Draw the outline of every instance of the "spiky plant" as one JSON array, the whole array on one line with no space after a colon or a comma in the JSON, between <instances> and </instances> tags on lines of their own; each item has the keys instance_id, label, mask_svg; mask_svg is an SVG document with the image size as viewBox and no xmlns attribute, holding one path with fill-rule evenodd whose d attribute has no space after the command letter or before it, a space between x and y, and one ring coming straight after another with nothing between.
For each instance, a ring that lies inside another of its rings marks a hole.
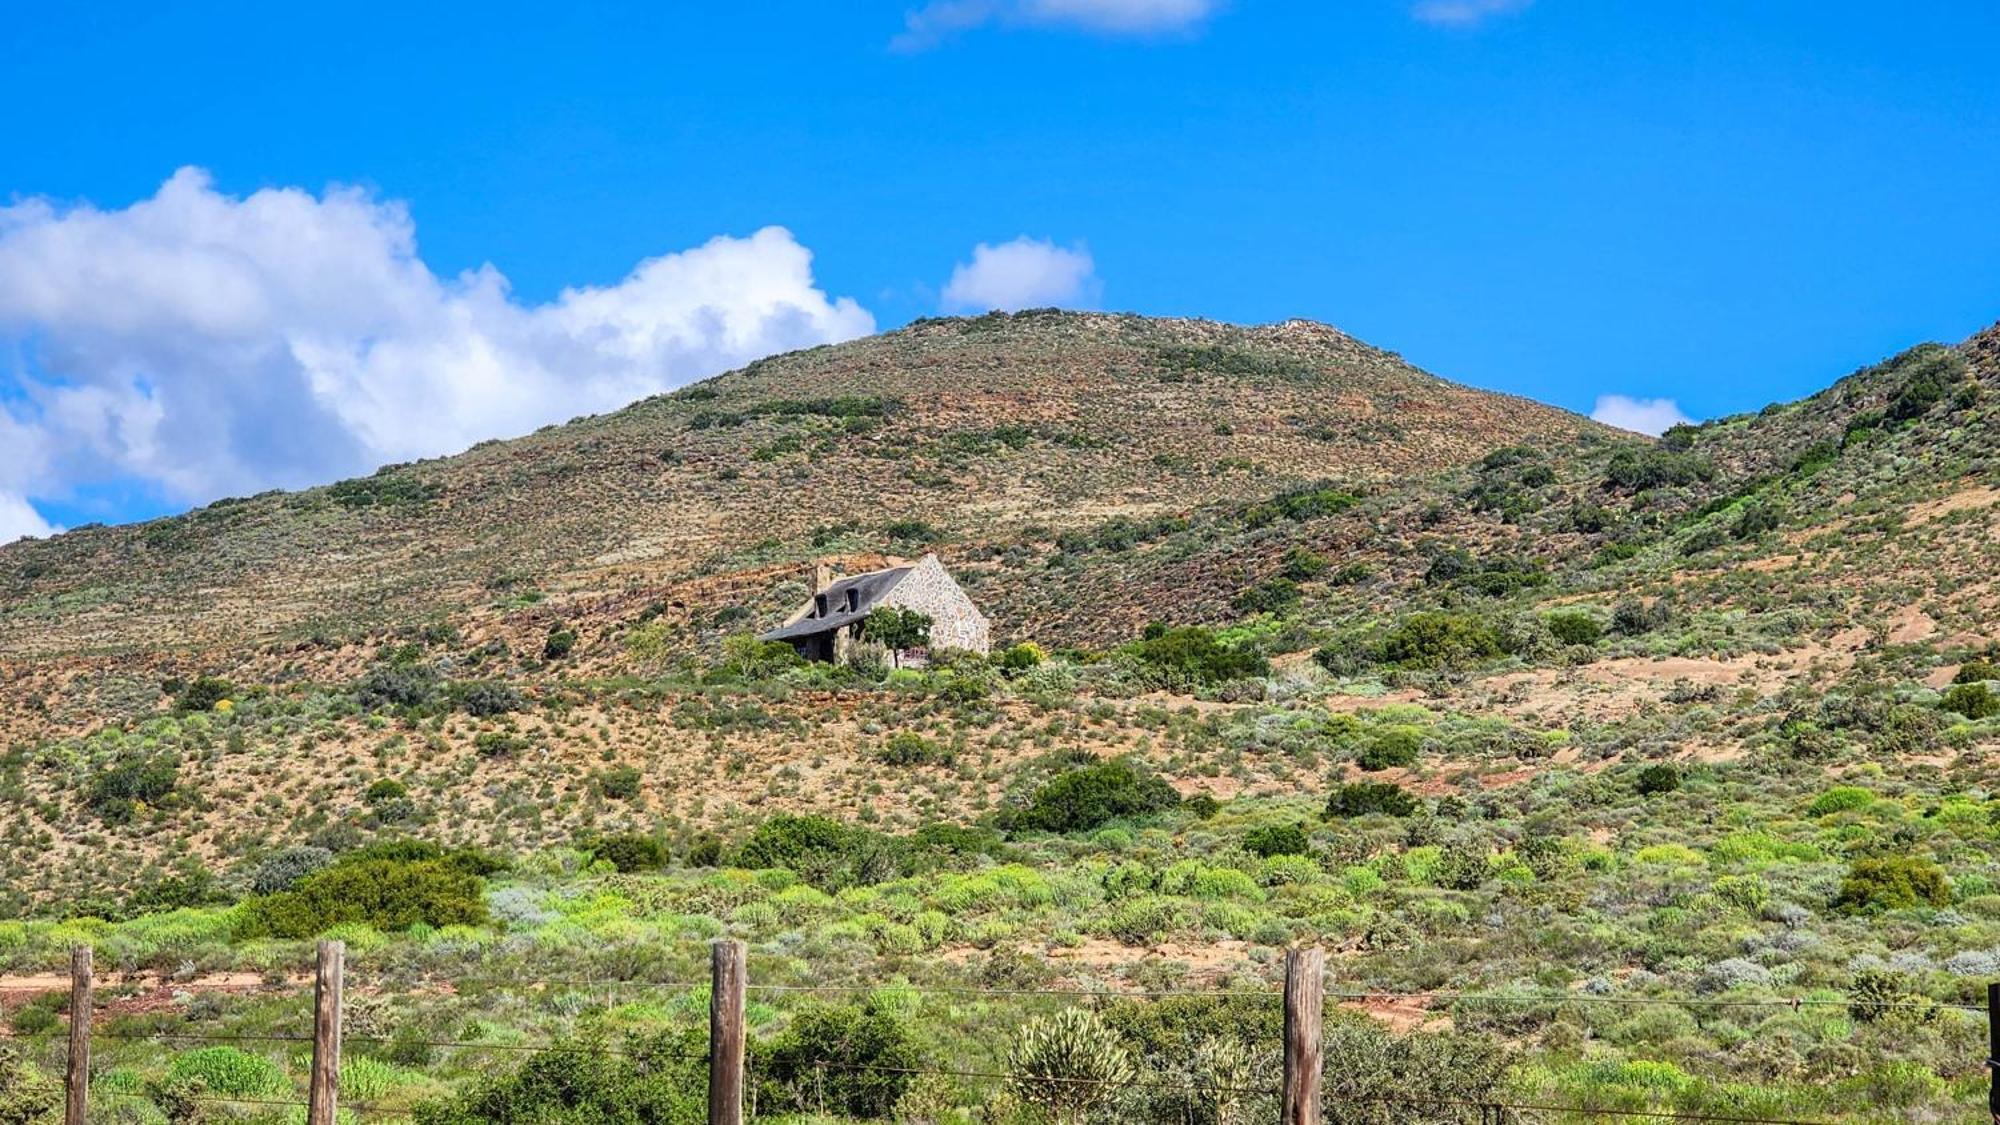
<instances>
[{"instance_id":1,"label":"spiky plant","mask_svg":"<svg viewBox=\"0 0 2000 1125\"><path fill-rule=\"evenodd\" d=\"M1071 1008L1034 1020L1022 1030L1010 1057L1010 1089L1025 1103L1042 1111L1055 1125L1083 1125L1111 1104L1121 1087L1131 1083L1136 1073L1130 1054L1118 1043L1116 1035L1093 1010Z\"/></svg>"}]
</instances>

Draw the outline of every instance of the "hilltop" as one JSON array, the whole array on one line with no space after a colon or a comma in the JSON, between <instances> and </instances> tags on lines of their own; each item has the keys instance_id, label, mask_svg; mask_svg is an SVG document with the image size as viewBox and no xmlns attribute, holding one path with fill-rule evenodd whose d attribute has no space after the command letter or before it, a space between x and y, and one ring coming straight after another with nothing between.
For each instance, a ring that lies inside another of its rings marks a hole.
<instances>
[{"instance_id":1,"label":"hilltop","mask_svg":"<svg viewBox=\"0 0 2000 1125\"><path fill-rule=\"evenodd\" d=\"M319 489L222 501L185 515L133 526L92 528L0 550L0 658L58 654L211 652L276 640L351 639L369 631L483 606L528 588L553 597L620 595L678 603L714 601L718 589L747 595L811 556L895 552L938 544L958 559L1121 517L1143 522L1325 481L1356 489L1428 475L1510 443L1561 444L1610 432L1563 411L1446 382L1327 326L1298 321L1251 329L1200 321L1046 312L928 321L868 339L784 355L618 411ZM1004 631L1039 634L1031 609L999 606Z\"/></svg>"}]
</instances>

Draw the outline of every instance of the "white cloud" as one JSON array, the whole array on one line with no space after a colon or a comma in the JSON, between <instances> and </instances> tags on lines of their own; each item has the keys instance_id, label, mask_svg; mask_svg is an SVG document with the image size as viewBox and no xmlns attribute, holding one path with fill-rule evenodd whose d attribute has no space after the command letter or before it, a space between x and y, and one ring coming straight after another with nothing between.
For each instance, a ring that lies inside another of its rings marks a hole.
<instances>
[{"instance_id":1,"label":"white cloud","mask_svg":"<svg viewBox=\"0 0 2000 1125\"><path fill-rule=\"evenodd\" d=\"M354 189L268 189L240 198L218 193L204 171L184 167L150 197L118 211L32 200L0 208L0 343L25 355L25 394L0 406L0 495L51 497L92 481L138 477L186 503L271 487L316 483L627 403L775 352L869 334L874 318L851 299L832 299L814 284L809 251L778 226L643 261L618 285L569 289L544 305L519 302L492 265L441 279L420 258L407 208Z\"/></svg>"},{"instance_id":2,"label":"white cloud","mask_svg":"<svg viewBox=\"0 0 2000 1125\"><path fill-rule=\"evenodd\" d=\"M922 51L955 35L987 25L1073 28L1107 35L1150 36L1193 30L1221 7L1223 0L934 0L906 16L904 31L892 41L893 48Z\"/></svg>"},{"instance_id":3,"label":"white cloud","mask_svg":"<svg viewBox=\"0 0 2000 1125\"><path fill-rule=\"evenodd\" d=\"M970 262L957 264L941 295L946 308L962 310L1018 310L1031 307L1054 306L1074 307L1094 303L1101 288L1090 253L1081 244L1068 248L1024 236L999 245L978 244Z\"/></svg>"},{"instance_id":4,"label":"white cloud","mask_svg":"<svg viewBox=\"0 0 2000 1125\"><path fill-rule=\"evenodd\" d=\"M1534 0L1420 0L1412 7L1412 14L1420 21L1438 26L1455 27L1474 27L1494 18L1525 10Z\"/></svg>"},{"instance_id":5,"label":"white cloud","mask_svg":"<svg viewBox=\"0 0 2000 1125\"><path fill-rule=\"evenodd\" d=\"M1591 414L1593 421L1625 430L1656 436L1675 425L1693 423L1694 419L1685 414L1673 399L1643 399L1613 394L1599 397Z\"/></svg>"},{"instance_id":6,"label":"white cloud","mask_svg":"<svg viewBox=\"0 0 2000 1125\"><path fill-rule=\"evenodd\" d=\"M0 491L0 545L25 536L43 536L56 531L24 497Z\"/></svg>"}]
</instances>

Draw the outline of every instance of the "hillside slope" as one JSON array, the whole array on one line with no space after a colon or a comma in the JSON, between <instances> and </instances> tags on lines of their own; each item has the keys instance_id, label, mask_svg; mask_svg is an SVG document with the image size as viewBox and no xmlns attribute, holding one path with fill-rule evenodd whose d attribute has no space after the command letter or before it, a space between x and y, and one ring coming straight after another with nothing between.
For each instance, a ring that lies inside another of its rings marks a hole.
<instances>
[{"instance_id":1,"label":"hillside slope","mask_svg":"<svg viewBox=\"0 0 2000 1125\"><path fill-rule=\"evenodd\" d=\"M1562 410L1447 383L1326 326L1295 321L1261 328L1095 314L1029 313L925 322L867 340L784 355L621 411L326 488L220 502L184 516L129 527L93 528L0 549L0 656L159 649L191 651L281 638L342 637L503 599L518 590L633 591L680 601L675 585L747 571L750 586L769 582L758 568L824 553L910 550L948 539L955 554L1116 517L1184 513L1215 501L1257 498L1305 481L1336 480L1354 486L1419 477L1513 442L1560 444L1606 431Z\"/></svg>"},{"instance_id":2,"label":"hillside slope","mask_svg":"<svg viewBox=\"0 0 2000 1125\"><path fill-rule=\"evenodd\" d=\"M597 982L696 978L708 936L740 936L784 1001L888 981L932 982L977 1023L924 1009L958 1070L992 1072L981 1050L1034 1013L1000 993L1044 985L1111 994L1210 985L1269 989L1283 948L1321 947L1352 1008L1489 1065L1525 1102L1737 1119L1948 1120L1985 1104L1983 997L2000 941L2000 328L1957 346L1919 345L1801 400L1643 441L1436 382L1326 331L1036 316L945 323L763 365L676 397L365 481L11 549L0 676L0 970L47 975L86 939L112 964L154 968L188 1003L132 997L104 1037L127 1073L162 1074L175 1034L262 1035L296 1024L297 995L194 996L192 973L270 980L333 931L395 992L358 989L364 1031L450 1027L455 1051L383 1092L391 1110L514 1064L459 1049L499 1027L539 1043L619 1024L671 1027L673 1008L599 1002ZM745 636L786 611L813 556L868 562L936 544L1018 650L919 669L806 663ZM483 848L424 916L350 914L353 886L436 886L426 843ZM575 992L399 987L410 980L591 982ZM10 1025L56 1060L56 1010L17 1006ZM1412 408L1392 436L1374 429L1397 399L1455 403L1451 418Z\"/></svg>"}]
</instances>

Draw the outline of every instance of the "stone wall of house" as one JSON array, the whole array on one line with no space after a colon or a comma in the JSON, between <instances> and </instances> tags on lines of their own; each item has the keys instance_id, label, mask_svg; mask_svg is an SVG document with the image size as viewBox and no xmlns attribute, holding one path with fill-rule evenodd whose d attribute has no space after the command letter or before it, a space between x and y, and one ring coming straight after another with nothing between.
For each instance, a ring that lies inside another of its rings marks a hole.
<instances>
[{"instance_id":1,"label":"stone wall of house","mask_svg":"<svg viewBox=\"0 0 2000 1125\"><path fill-rule=\"evenodd\" d=\"M991 649L990 629L988 621L934 555L928 555L884 597L881 604L918 610L932 618L931 649L955 648L985 654Z\"/></svg>"}]
</instances>

